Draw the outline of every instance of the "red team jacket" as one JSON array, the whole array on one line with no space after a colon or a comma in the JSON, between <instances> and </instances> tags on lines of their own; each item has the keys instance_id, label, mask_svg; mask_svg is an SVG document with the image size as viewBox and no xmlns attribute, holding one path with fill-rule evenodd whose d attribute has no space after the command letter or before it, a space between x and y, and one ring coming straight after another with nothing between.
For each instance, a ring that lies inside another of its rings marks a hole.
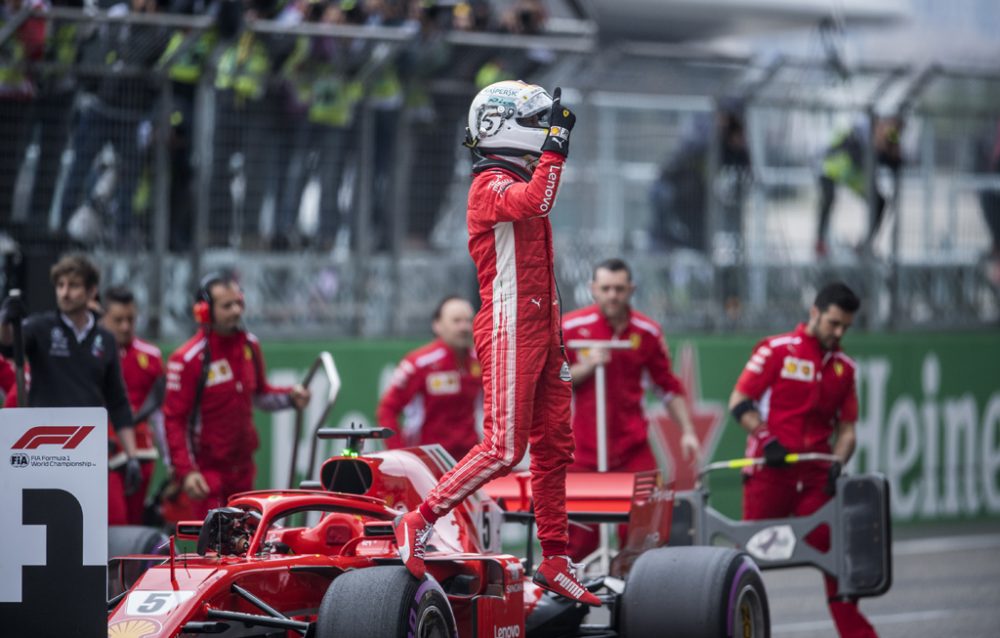
<instances>
[{"instance_id":1,"label":"red team jacket","mask_svg":"<svg viewBox=\"0 0 1000 638\"><path fill-rule=\"evenodd\" d=\"M623 465L636 452L648 448L647 425L643 405L647 379L652 382L666 402L676 395L685 395L685 388L672 371L669 353L659 325L644 314L630 308L630 320L622 334L614 335L612 328L596 304L566 314L562 325L565 340L585 339L630 341L632 349L611 351L611 360L606 366L606 392L608 448L608 467L612 470ZM574 388L573 429L576 442L575 464L597 469L596 422L596 395L594 378L592 376ZM570 349L568 355L572 365L578 362L580 353Z\"/></svg>"},{"instance_id":2,"label":"red team jacket","mask_svg":"<svg viewBox=\"0 0 1000 638\"><path fill-rule=\"evenodd\" d=\"M805 333L805 324L800 324L795 331L766 338L758 343L737 382L736 389L759 402L760 413L770 432L791 452L830 452L830 438L838 421L855 422L858 416L858 405L855 387L856 363L840 350L824 351L817 339ZM759 455L761 451L748 449L748 455Z\"/></svg>"},{"instance_id":3,"label":"red team jacket","mask_svg":"<svg viewBox=\"0 0 1000 638\"><path fill-rule=\"evenodd\" d=\"M3 393L5 401L13 393L16 397L16 377L13 362L9 361L0 354L0 392ZM16 402L12 404L17 405Z\"/></svg>"},{"instance_id":4,"label":"red team jacket","mask_svg":"<svg viewBox=\"0 0 1000 638\"><path fill-rule=\"evenodd\" d=\"M397 434L386 441L388 448L396 448L439 443L457 460L461 458L479 441L475 426L475 407L482 390L480 366L474 351L470 350L468 358L460 363L452 350L438 339L406 355L394 372L391 383L379 402L376 415L379 425L394 430ZM404 414L405 423L400 428L399 417Z\"/></svg>"},{"instance_id":5,"label":"red team jacket","mask_svg":"<svg viewBox=\"0 0 1000 638\"><path fill-rule=\"evenodd\" d=\"M163 364L161 351L155 345L135 337L132 342L126 346L118 346L124 383L133 415L141 408L155 382L163 373ZM158 456L151 427L148 422L136 423L135 432L137 453L136 457L143 460L154 460ZM109 455L109 467L115 468L125 463L125 456L113 431L109 425L109 440L112 445Z\"/></svg>"},{"instance_id":6,"label":"red team jacket","mask_svg":"<svg viewBox=\"0 0 1000 638\"><path fill-rule=\"evenodd\" d=\"M266 380L264 362L257 337L244 331L225 338L212 331L207 339L203 330L199 330L193 337L170 356L168 363L166 392L163 410L170 462L179 481L193 469L230 469L252 463L252 455L259 444L252 416L254 406L270 410L290 406L289 388L271 387ZM211 361L200 400L200 412L189 437L189 417L201 379L203 357L206 344L210 346Z\"/></svg>"}]
</instances>

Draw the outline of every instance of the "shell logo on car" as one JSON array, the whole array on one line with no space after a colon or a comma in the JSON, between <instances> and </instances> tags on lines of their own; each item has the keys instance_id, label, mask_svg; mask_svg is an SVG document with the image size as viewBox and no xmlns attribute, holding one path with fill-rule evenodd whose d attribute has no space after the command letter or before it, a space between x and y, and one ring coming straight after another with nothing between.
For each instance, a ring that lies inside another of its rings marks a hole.
<instances>
[{"instance_id":1,"label":"shell logo on car","mask_svg":"<svg viewBox=\"0 0 1000 638\"><path fill-rule=\"evenodd\" d=\"M158 622L151 620L142 619L138 620L126 620L117 622L109 626L108 631L108 638L148 638L156 635L161 631L162 627Z\"/></svg>"}]
</instances>

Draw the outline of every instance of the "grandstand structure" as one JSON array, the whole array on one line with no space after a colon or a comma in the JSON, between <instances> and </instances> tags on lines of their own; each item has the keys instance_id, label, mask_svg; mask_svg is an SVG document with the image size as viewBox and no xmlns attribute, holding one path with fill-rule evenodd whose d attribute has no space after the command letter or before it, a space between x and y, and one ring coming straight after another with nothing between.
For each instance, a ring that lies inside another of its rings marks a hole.
<instances>
[{"instance_id":1,"label":"grandstand structure","mask_svg":"<svg viewBox=\"0 0 1000 638\"><path fill-rule=\"evenodd\" d=\"M0 113L21 118L0 132L1 153L16 154L0 249L30 265L70 245L92 251L105 270L105 282L132 284L146 313L142 333L171 340L190 331L190 293L200 272L229 268L237 273L251 301L246 319L258 334L281 337L406 336L424 333L431 310L444 294L477 294L464 220L470 164L462 145L467 105L481 84L512 77L562 89L580 119L561 194L553 213L560 289L567 310L588 303L590 268L598 259L621 255L633 266L639 286L636 303L674 332L771 331L788 327L826 279L842 277L869 299L858 318L862 330L986 329L1000 321L1000 281L982 208L982 193L1000 193L1000 175L982 163L1000 122L1000 70L947 60L846 63L830 46L811 56L761 56L688 42L650 43L632 39L618 25L614 40L574 1L547 15L526 10L540 4L515 2L496 7L493 20L478 25L451 2L418 16L352 22L350 16L289 19L283 13L226 19L226 10L205 14L133 13L60 7L8 16L0 31L0 51L14 42L26 21L40 18L49 26L48 54L25 63L38 88L26 101L0 101ZM871 250L858 250L872 201L840 192L827 255L815 254L819 162L836 131L858 126L869 128L885 114L904 116L902 172L884 175L871 153L864 161L866 176L889 192L887 218ZM9 262L4 287L28 282ZM890 12L872 12L874 25L893 20ZM738 128L738 159L726 142ZM51 43L61 33L67 54ZM598 3L601 17L613 3ZM479 2L460 5L474 13Z\"/></svg>"}]
</instances>

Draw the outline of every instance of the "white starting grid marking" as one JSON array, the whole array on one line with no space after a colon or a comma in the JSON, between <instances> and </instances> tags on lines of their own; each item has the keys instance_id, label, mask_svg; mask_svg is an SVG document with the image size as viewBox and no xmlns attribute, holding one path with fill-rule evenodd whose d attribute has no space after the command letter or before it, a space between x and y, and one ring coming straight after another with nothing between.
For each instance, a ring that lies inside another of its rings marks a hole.
<instances>
[{"instance_id":1,"label":"white starting grid marking","mask_svg":"<svg viewBox=\"0 0 1000 638\"><path fill-rule=\"evenodd\" d=\"M866 615L872 624L878 626L892 624L908 624L948 618L958 615L958 610L926 610L928 611L873 615ZM772 626L772 633L776 634L827 630L836 631L833 622L829 619L821 620L779 624Z\"/></svg>"},{"instance_id":2,"label":"white starting grid marking","mask_svg":"<svg viewBox=\"0 0 1000 638\"><path fill-rule=\"evenodd\" d=\"M960 551L969 551L985 549L1000 548L1000 534L982 534L980 535L956 536L910 540L894 543L893 552L894 556L903 556L924 555L934 553L944 553Z\"/></svg>"}]
</instances>

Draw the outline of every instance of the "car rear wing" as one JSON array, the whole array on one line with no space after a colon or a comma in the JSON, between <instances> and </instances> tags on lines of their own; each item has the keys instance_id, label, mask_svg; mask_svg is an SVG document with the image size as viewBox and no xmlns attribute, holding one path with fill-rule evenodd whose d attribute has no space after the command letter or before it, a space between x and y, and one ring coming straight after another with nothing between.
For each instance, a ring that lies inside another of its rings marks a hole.
<instances>
[{"instance_id":1,"label":"car rear wing","mask_svg":"<svg viewBox=\"0 0 1000 638\"><path fill-rule=\"evenodd\" d=\"M574 472L567 475L566 484L566 510L570 519L582 523L607 522L627 522L636 485L636 474L615 472L601 473L594 472L578 473ZM506 521L522 521L527 517L533 517L533 497L531 489L531 476L529 472L519 472L495 480L481 488L504 509Z\"/></svg>"},{"instance_id":2,"label":"car rear wing","mask_svg":"<svg viewBox=\"0 0 1000 638\"><path fill-rule=\"evenodd\" d=\"M890 496L888 483L882 474L841 475L837 478L835 493L823 506L808 516L746 521L732 520L708 505L709 493L704 480L708 472L762 465L763 459L737 459L713 463L702 470L697 490L677 492L671 539L671 545L725 545L744 548L763 570L801 566L814 566L838 580L838 597L866 597L882 595L892 586ZM816 528L824 525L830 529L830 550L822 553L803 540ZM828 462L838 458L827 454L805 453L787 455L785 463Z\"/></svg>"},{"instance_id":3,"label":"car rear wing","mask_svg":"<svg viewBox=\"0 0 1000 638\"><path fill-rule=\"evenodd\" d=\"M607 547L602 547L584 563L601 561L603 574L623 579L639 554L653 547L665 545L670 535L674 498L673 484L664 481L658 471L634 473L568 473L566 487L566 505L567 515L571 522L583 524L594 523L628 523L628 535L621 551L611 559ZM530 565L532 548L531 539L534 516L529 473L523 472L498 479L485 486L484 491L503 508L505 521L526 524L529 536L527 550Z\"/></svg>"}]
</instances>

